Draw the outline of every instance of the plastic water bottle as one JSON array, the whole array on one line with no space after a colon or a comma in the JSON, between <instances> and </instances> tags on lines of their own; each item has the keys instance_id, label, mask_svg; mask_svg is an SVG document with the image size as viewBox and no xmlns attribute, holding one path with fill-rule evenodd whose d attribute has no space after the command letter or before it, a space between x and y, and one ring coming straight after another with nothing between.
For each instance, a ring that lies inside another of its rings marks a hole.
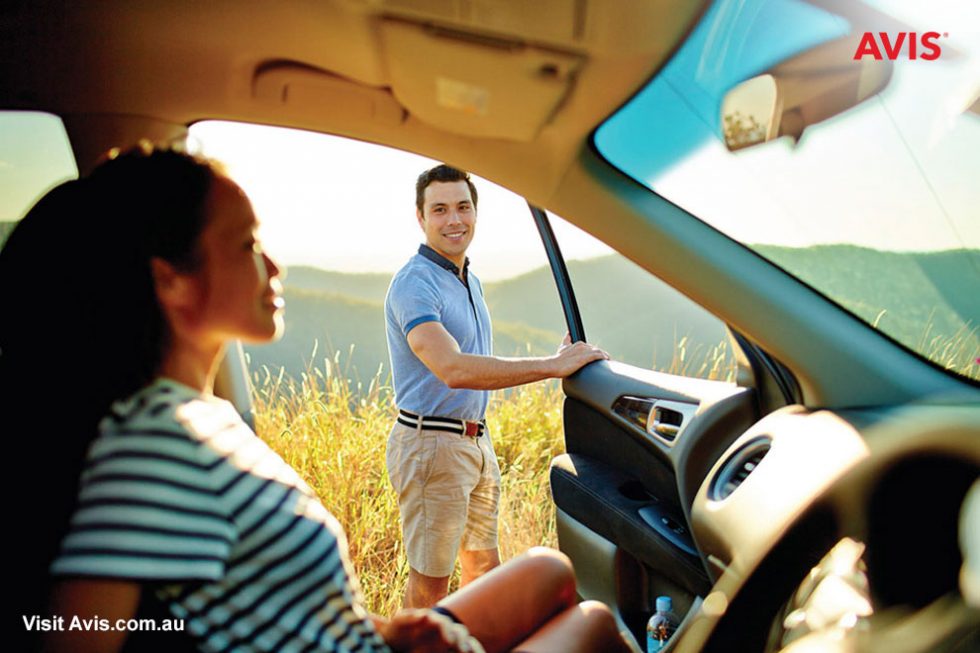
<instances>
[{"instance_id":1,"label":"plastic water bottle","mask_svg":"<svg viewBox=\"0 0 980 653\"><path fill-rule=\"evenodd\" d=\"M647 653L653 653L662 649L666 646L668 640L676 630L680 622L672 609L672 599L668 596L659 596L655 602L656 611L649 620L647 626Z\"/></svg>"}]
</instances>

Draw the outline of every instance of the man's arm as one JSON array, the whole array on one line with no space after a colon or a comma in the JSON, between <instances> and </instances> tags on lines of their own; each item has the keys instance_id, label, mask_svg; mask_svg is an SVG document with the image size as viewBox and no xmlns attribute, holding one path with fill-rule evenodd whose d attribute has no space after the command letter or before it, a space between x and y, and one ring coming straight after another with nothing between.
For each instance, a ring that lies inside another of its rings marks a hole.
<instances>
[{"instance_id":1,"label":"man's arm","mask_svg":"<svg viewBox=\"0 0 980 653\"><path fill-rule=\"evenodd\" d=\"M414 327L407 336L408 342L415 355L442 381L451 388L458 389L492 390L511 387L550 378L565 378L591 361L608 359L608 355L600 349L584 342L572 343L567 335L557 353L551 356L543 357L509 358L462 353L457 342L440 322L430 321Z\"/></svg>"}]
</instances>

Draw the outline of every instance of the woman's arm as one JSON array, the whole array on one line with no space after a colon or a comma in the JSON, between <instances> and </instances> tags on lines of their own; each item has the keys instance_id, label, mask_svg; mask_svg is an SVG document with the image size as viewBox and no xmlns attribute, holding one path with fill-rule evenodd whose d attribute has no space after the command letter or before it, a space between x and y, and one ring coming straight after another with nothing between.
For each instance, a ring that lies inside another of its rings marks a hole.
<instances>
[{"instance_id":1,"label":"woman's arm","mask_svg":"<svg viewBox=\"0 0 980 653\"><path fill-rule=\"evenodd\" d=\"M464 626L455 623L447 617L427 609L401 609L390 620L371 614L371 619L382 638L396 652L424 653L484 653L481 644L472 637Z\"/></svg>"},{"instance_id":2,"label":"woman's arm","mask_svg":"<svg viewBox=\"0 0 980 653\"><path fill-rule=\"evenodd\" d=\"M127 634L126 630L115 630L117 620L131 619L137 613L142 587L138 582L100 579L71 578L59 581L53 586L49 604L50 616L56 619L55 629L45 633L42 638L42 650L46 653L115 653L121 649Z\"/></svg>"}]
</instances>

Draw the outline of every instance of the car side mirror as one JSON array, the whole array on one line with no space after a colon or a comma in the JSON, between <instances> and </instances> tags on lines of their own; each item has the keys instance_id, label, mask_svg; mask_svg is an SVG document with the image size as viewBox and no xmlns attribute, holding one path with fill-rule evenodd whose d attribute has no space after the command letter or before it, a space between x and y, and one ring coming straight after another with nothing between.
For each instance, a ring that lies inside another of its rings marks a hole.
<instances>
[{"instance_id":1,"label":"car side mirror","mask_svg":"<svg viewBox=\"0 0 980 653\"><path fill-rule=\"evenodd\" d=\"M887 59L853 58L859 42L855 36L846 36L820 45L793 57L756 76L742 82L730 89L723 98L721 112L723 137L728 150L733 151L767 142L788 135L796 143L806 128L846 111L883 90L891 79L893 63Z\"/></svg>"}]
</instances>

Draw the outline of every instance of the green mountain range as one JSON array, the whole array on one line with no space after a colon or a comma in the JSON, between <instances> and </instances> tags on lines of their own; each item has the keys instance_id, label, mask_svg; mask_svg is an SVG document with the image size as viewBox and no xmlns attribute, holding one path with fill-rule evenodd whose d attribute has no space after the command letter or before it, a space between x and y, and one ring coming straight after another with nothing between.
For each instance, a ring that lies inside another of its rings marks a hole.
<instances>
[{"instance_id":1,"label":"green mountain range","mask_svg":"<svg viewBox=\"0 0 980 653\"><path fill-rule=\"evenodd\" d=\"M761 245L752 248L898 341L968 375L980 378L980 293L974 292L980 281L980 249L963 249L924 253L886 252L849 245L824 245L801 248ZM619 360L646 367L667 368L680 345L700 356L726 339L724 326L707 312L653 276L616 254L567 264L589 341L598 344ZM389 373L382 304L392 275L384 273L350 274L303 266L290 267L285 280L287 335L275 344L245 347L255 369L263 365L298 376L311 365L318 367L337 354L348 377L367 381L380 370L384 378ZM566 329L551 271L543 267L510 279L483 283L494 324L494 352L501 355L545 355L554 352ZM15 224L0 221L0 244Z\"/></svg>"},{"instance_id":2,"label":"green mountain range","mask_svg":"<svg viewBox=\"0 0 980 653\"><path fill-rule=\"evenodd\" d=\"M975 287L980 273L980 251L956 250L933 253L891 253L844 245L802 248L757 246L755 250L841 303L846 308L908 346L928 350L931 339L954 339L964 356L980 353L977 326L980 321L980 296L949 289ZM608 350L616 359L647 367L666 368L681 340L689 351L707 351L727 338L720 321L664 283L616 254L583 261L569 261L568 267L589 340ZM338 353L348 377L366 382L380 370L383 378L389 373L382 307L390 274L349 274L299 266L290 269L286 282L286 336L278 343L246 348L253 365L282 366L295 376L312 365L319 367ZM483 284L493 320L495 353L502 355L545 355L554 351L566 329L550 269L540 268L511 279Z\"/></svg>"},{"instance_id":3,"label":"green mountain range","mask_svg":"<svg viewBox=\"0 0 980 653\"><path fill-rule=\"evenodd\" d=\"M758 251L794 275L811 283L819 291L833 298L845 308L904 344L920 349L935 337L951 337L974 329L972 339L965 335L967 342L972 341L975 354L980 354L976 329L980 324L980 294L975 291L980 280L980 251L963 249L923 253L905 253L885 252L848 245L824 245L805 248L757 246Z\"/></svg>"}]
</instances>

